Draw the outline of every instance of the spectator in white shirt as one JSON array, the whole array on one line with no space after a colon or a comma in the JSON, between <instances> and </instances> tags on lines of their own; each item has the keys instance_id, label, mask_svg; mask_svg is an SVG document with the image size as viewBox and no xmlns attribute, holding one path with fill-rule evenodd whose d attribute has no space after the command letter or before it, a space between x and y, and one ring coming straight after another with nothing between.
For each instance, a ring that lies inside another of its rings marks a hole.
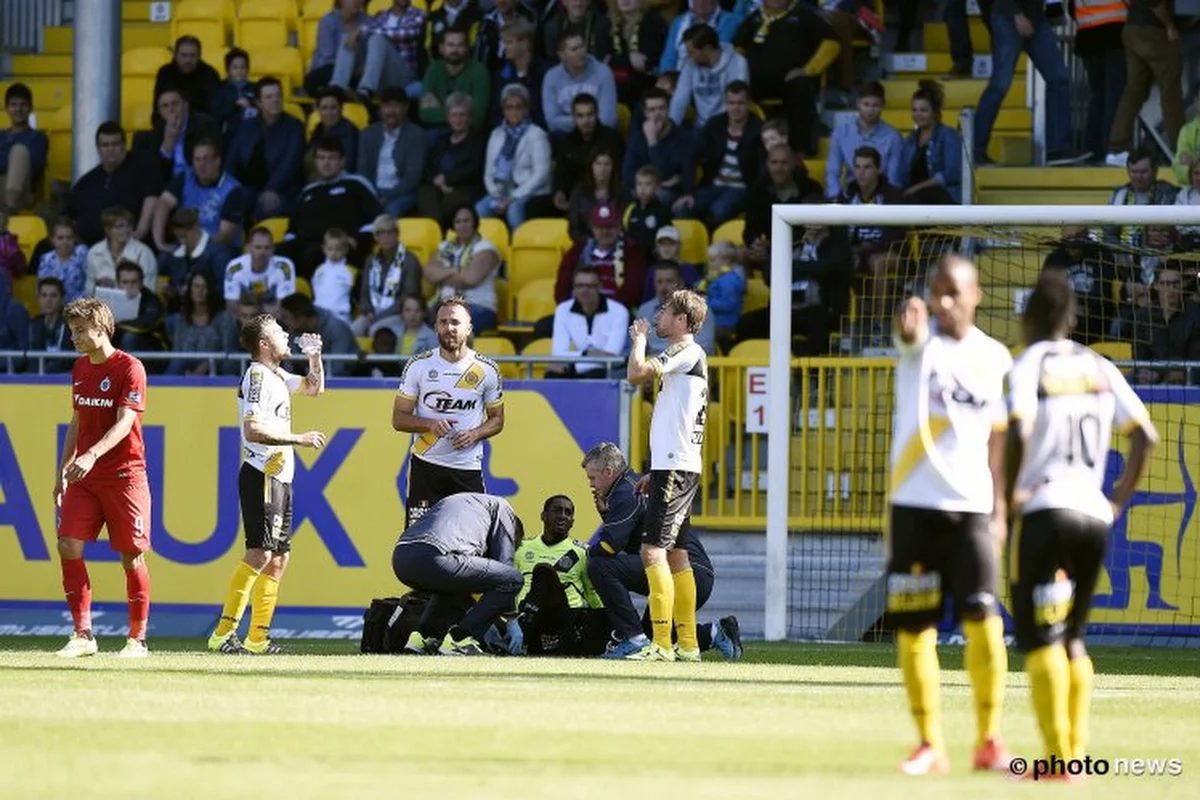
<instances>
[{"instance_id":1,"label":"spectator in white shirt","mask_svg":"<svg viewBox=\"0 0 1200 800\"><path fill-rule=\"evenodd\" d=\"M347 263L347 257L351 248L351 241L349 235L339 228L331 228L325 233L323 243L324 263L316 269L313 276L312 285L315 306L324 309L345 322L351 323L351 314L352 292L355 279L354 271Z\"/></svg>"},{"instance_id":2,"label":"spectator in white shirt","mask_svg":"<svg viewBox=\"0 0 1200 800\"><path fill-rule=\"evenodd\" d=\"M600 295L601 280L598 271L588 267L580 267L575 271L573 287L574 297L558 305L554 314L551 354L555 356L623 356L630 319L629 310L618 301ZM571 378L605 378L608 370L603 363L578 361L572 364L552 364L547 367L546 377Z\"/></svg>"},{"instance_id":3,"label":"spectator in white shirt","mask_svg":"<svg viewBox=\"0 0 1200 800\"><path fill-rule=\"evenodd\" d=\"M117 265L124 260L131 261L139 265L143 271L145 287L156 292L157 258L150 248L133 238L134 217L126 208L117 206L106 210L100 215L106 238L91 247L87 253L87 269L86 294L92 295L97 285L115 287L117 278Z\"/></svg>"}]
</instances>

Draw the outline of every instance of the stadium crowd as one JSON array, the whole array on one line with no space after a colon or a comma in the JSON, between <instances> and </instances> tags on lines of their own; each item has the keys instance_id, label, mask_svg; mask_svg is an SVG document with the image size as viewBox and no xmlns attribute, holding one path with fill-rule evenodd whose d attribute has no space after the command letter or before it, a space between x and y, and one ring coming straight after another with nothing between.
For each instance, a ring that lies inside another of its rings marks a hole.
<instances>
[{"instance_id":1,"label":"stadium crowd","mask_svg":"<svg viewBox=\"0 0 1200 800\"><path fill-rule=\"evenodd\" d=\"M691 1L683 14L639 0L560 0L537 7L510 0L444 2L431 13L399 0L371 15L362 0L338 0L320 22L304 88L320 120L311 129L289 112L284 83L272 76L250 81L252 55L237 46L224 54L224 80L193 37L182 36L155 80L153 123L131 139L115 120L94 132L101 163L77 181L28 264L0 218L0 284L26 273L37 275L40 315L30 321L6 284L0 299L0 350L60 346L62 302L96 292L122 307L118 346L140 350L232 350L239 324L258 309L277 310L292 332L320 331L331 354L382 353L411 353L430 338L422 313L443 296L465 295L479 332L494 331L504 315L496 282L514 269L484 233L483 219L502 220L512 232L528 220L565 217L572 244L552 285L555 308L534 327L558 355L621 355L619 336L630 314L647 314L678 284L704 292L715 317L700 339L709 352L769 333L764 309L744 310L749 279L767 272L771 203L950 204L962 201L962 143L952 121L944 121L942 87L923 81L911 99L913 129L904 135L882 119L884 86L855 80L853 41L879 36L878 20L859 2L812 5L784 0ZM1086 306L1079 337L1132 341L1139 359L1200 357L1200 310L1194 302L1196 269L1172 257L1200 249L1200 228L1065 231L1045 267L1067 269ZM925 255L906 229L805 227L795 233L793 321L797 355L826 354L847 317L863 319L845 352L887 341L888 312ZM1171 106L1181 190L1158 180L1153 154L1129 148L1118 118L1108 161L1127 165L1130 182L1114 191L1113 204L1200 204L1200 142L1195 121L1183 126ZM47 163L47 136L27 125L35 100L26 85L13 84L4 98L12 128L0 133L0 164L9 214L27 205L29 187ZM834 106L853 100L858 113L833 128L824 175L808 175L803 158L818 154L818 98L826 72ZM698 220L712 233L743 217L741 237L715 240L703 264L683 261L680 220ZM402 243L399 218L435 219L446 238L432 253L417 254ZM1008 85L999 68L981 98L974 159L985 164L990 122ZM1070 146L1069 122L1047 121L1051 163L1077 163L1086 156ZM985 2L995 51L1005 46L997 8ZM203 374L210 364L177 360L166 369ZM361 130L346 114L350 101L370 110ZM1016 15L1040 33L1047 19L1024 9ZM596 365L583 363L549 375L594 375ZM342 361L331 372L349 375L357 366ZM910 31L915 17L906 10L901 27ZM1129 27L1145 23L1131 8ZM1055 70L1047 91L1062 88Z\"/></svg>"}]
</instances>

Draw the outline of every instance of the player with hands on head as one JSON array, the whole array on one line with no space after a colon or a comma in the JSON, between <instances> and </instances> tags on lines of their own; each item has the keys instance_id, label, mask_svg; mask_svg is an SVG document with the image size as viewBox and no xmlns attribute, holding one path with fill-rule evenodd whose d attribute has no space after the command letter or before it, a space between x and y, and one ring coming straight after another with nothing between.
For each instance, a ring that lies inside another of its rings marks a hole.
<instances>
[{"instance_id":1,"label":"player with hands on head","mask_svg":"<svg viewBox=\"0 0 1200 800\"><path fill-rule=\"evenodd\" d=\"M1072 286L1061 273L1044 272L1026 304L1023 327L1027 347L1010 372L1007 488L1016 518L1008 564L1017 646L1028 653L1025 661L1036 715L1048 755L1065 760L1085 758L1093 669L1082 638L1097 581L1103 567L1110 526L1133 495L1159 436L1143 403L1113 363L1068 338L1075 322L1076 298ZM1102 492L1114 422L1129 439L1130 448L1123 473L1110 498Z\"/></svg>"},{"instance_id":2,"label":"player with hands on head","mask_svg":"<svg viewBox=\"0 0 1200 800\"><path fill-rule=\"evenodd\" d=\"M141 419L146 407L146 372L140 360L112 346L115 323L111 309L101 301L87 296L68 304L63 314L76 350L83 355L72 367L73 410L52 495L59 512L57 548L61 563L63 586L75 629L67 643L56 655L67 659L94 655L98 650L91 626L91 584L84 558L84 543L97 540L102 527L107 529L110 547L118 553L126 575L129 621L129 633L120 658L141 658L149 654L145 640L148 623L150 582L144 554L150 550L151 495L147 478Z\"/></svg>"},{"instance_id":3,"label":"player with hands on head","mask_svg":"<svg viewBox=\"0 0 1200 800\"><path fill-rule=\"evenodd\" d=\"M893 331L899 357L895 374L895 398L890 468L887 586L888 610L896 621L898 657L920 743L899 769L909 775L947 772L949 764L941 726L937 631L947 595L952 599L966 639L964 661L973 689L977 721L974 767L980 770L1007 770L1009 758L998 733L1008 659L998 609L999 552L1005 536L1004 451L1007 422L1004 382L1013 361L1006 347L975 327L975 312L983 297L975 265L957 255L944 256L932 273L930 310L920 298L907 298L898 308ZM929 312L936 316L937 332L930 332Z\"/></svg>"},{"instance_id":4,"label":"player with hands on head","mask_svg":"<svg viewBox=\"0 0 1200 800\"><path fill-rule=\"evenodd\" d=\"M439 348L414 355L406 362L392 410L392 426L395 431L413 434L407 483L406 528L442 498L460 492L485 493L483 474L484 441L502 432L504 425L503 384L497 364L468 347L473 331L469 308L463 297L444 299L435 315Z\"/></svg>"},{"instance_id":5,"label":"player with hands on head","mask_svg":"<svg viewBox=\"0 0 1200 800\"><path fill-rule=\"evenodd\" d=\"M241 344L253 358L237 389L241 422L243 460L237 480L247 549L231 580L218 624L208 641L209 650L231 655L266 655L282 653L282 649L268 638L281 580L290 557L293 526L295 446L319 450L326 445L326 435L318 430L296 433L291 430L291 394L298 392L310 397L325 393L321 337L316 334L303 334L298 343L308 362L308 374L302 377L285 371L281 365L291 357L288 334L271 315L262 313L250 319L241 330ZM237 629L248 604L252 606L249 635L244 643L238 640Z\"/></svg>"}]
</instances>

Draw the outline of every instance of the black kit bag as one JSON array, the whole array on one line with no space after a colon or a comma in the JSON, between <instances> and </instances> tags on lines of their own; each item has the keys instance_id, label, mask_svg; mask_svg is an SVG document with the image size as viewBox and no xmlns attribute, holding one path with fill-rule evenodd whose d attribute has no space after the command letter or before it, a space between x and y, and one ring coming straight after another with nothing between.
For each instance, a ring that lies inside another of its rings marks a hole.
<instances>
[{"instance_id":1,"label":"black kit bag","mask_svg":"<svg viewBox=\"0 0 1200 800\"><path fill-rule=\"evenodd\" d=\"M411 633L416 629L428 600L427 596L421 593L411 592L401 597L374 599L363 615L364 624L360 648L361 653L394 654L402 651Z\"/></svg>"}]
</instances>

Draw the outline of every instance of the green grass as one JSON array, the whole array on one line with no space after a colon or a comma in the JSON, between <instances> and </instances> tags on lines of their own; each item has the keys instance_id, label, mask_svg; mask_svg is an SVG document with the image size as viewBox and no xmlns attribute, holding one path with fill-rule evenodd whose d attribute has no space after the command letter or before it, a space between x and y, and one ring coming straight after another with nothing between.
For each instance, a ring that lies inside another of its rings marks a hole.
<instances>
[{"instance_id":1,"label":"green grass","mask_svg":"<svg viewBox=\"0 0 1200 800\"><path fill-rule=\"evenodd\" d=\"M358 656L349 643L296 642L290 656L228 658L197 652L198 643L157 639L151 659L126 663L111 657L119 642L103 641L101 657L62 663L51 654L61 641L0 638L0 797L51 797L490 798L668 797L672 800L764 798L941 798L957 800L1064 794L1090 798L1197 797L1200 755L1200 652L1098 649L1092 751L1097 757L1177 757L1185 763L1182 777L1094 778L1081 787L1021 784L968 771L974 724L960 650L943 648L945 722L953 763L950 777L902 779L894 767L913 745L913 732L890 646L880 645L750 645L741 664L649 664L539 659L449 659ZM1033 759L1040 752L1023 673L1011 673L1003 729L1015 754Z\"/></svg>"}]
</instances>

